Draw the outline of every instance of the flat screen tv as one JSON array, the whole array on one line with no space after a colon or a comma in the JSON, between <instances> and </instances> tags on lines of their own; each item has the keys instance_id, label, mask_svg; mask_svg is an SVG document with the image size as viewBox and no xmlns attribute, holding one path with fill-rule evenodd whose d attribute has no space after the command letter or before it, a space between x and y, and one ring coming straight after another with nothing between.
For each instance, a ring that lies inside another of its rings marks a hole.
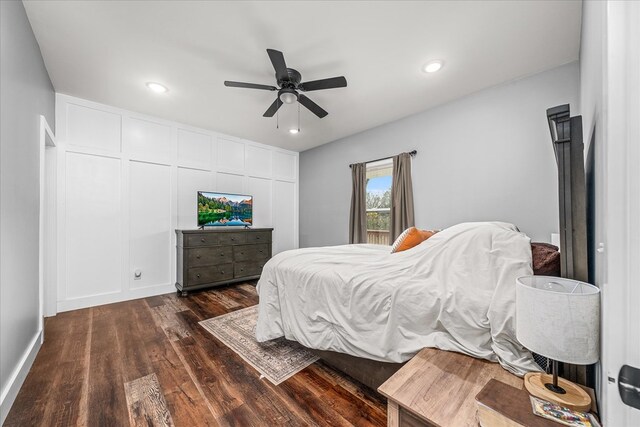
<instances>
[{"instance_id":1,"label":"flat screen tv","mask_svg":"<svg viewBox=\"0 0 640 427\"><path fill-rule=\"evenodd\" d=\"M251 226L253 221L252 214L252 196L226 193L222 193L198 191L197 196L198 222L198 227L213 226Z\"/></svg>"}]
</instances>

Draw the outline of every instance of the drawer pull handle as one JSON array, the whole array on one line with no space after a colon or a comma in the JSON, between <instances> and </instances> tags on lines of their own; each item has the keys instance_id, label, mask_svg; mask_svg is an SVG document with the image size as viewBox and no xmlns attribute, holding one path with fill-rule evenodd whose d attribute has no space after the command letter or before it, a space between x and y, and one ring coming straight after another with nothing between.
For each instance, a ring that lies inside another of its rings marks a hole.
<instances>
[{"instance_id":1,"label":"drawer pull handle","mask_svg":"<svg viewBox=\"0 0 640 427\"><path fill-rule=\"evenodd\" d=\"M244 270L245 269L241 268L240 271L243 272Z\"/></svg>"},{"instance_id":2,"label":"drawer pull handle","mask_svg":"<svg viewBox=\"0 0 640 427\"><path fill-rule=\"evenodd\" d=\"M223 253L221 253L220 256L225 256L225 254Z\"/></svg>"},{"instance_id":3,"label":"drawer pull handle","mask_svg":"<svg viewBox=\"0 0 640 427\"><path fill-rule=\"evenodd\" d=\"M256 237L256 240L260 240L260 237Z\"/></svg>"},{"instance_id":4,"label":"drawer pull handle","mask_svg":"<svg viewBox=\"0 0 640 427\"><path fill-rule=\"evenodd\" d=\"M224 271L220 271L220 274L224 274Z\"/></svg>"},{"instance_id":5,"label":"drawer pull handle","mask_svg":"<svg viewBox=\"0 0 640 427\"><path fill-rule=\"evenodd\" d=\"M259 253L263 253L263 250L259 250Z\"/></svg>"},{"instance_id":6,"label":"drawer pull handle","mask_svg":"<svg viewBox=\"0 0 640 427\"><path fill-rule=\"evenodd\" d=\"M199 278L200 278L200 274L197 274L196 277Z\"/></svg>"},{"instance_id":7,"label":"drawer pull handle","mask_svg":"<svg viewBox=\"0 0 640 427\"><path fill-rule=\"evenodd\" d=\"M199 255L197 255L196 258L199 259L202 257Z\"/></svg>"},{"instance_id":8,"label":"drawer pull handle","mask_svg":"<svg viewBox=\"0 0 640 427\"><path fill-rule=\"evenodd\" d=\"M245 253L241 252L240 251L240 255L243 255Z\"/></svg>"},{"instance_id":9,"label":"drawer pull handle","mask_svg":"<svg viewBox=\"0 0 640 427\"><path fill-rule=\"evenodd\" d=\"M201 238L201 242L205 242L205 238Z\"/></svg>"}]
</instances>

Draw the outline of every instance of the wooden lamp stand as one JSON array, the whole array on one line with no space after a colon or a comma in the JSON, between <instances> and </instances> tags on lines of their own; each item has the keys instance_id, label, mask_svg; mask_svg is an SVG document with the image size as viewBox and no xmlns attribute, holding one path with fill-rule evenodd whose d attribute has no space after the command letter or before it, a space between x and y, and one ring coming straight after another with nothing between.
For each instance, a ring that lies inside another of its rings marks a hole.
<instances>
[{"instance_id":1,"label":"wooden lamp stand","mask_svg":"<svg viewBox=\"0 0 640 427\"><path fill-rule=\"evenodd\" d=\"M544 400L549 401L570 409L583 412L588 412L592 405L591 398L586 391L576 384L562 378L559 378L557 374L558 368L558 362L554 360L552 364L553 375L537 372L531 372L526 374L524 378L525 387L530 394Z\"/></svg>"}]
</instances>

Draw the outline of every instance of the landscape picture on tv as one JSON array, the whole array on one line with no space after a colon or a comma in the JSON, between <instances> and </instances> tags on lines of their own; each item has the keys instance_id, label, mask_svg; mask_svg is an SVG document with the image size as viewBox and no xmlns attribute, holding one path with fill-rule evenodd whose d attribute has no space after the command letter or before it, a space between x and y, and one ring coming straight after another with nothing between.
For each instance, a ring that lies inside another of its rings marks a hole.
<instances>
[{"instance_id":1,"label":"landscape picture on tv","mask_svg":"<svg viewBox=\"0 0 640 427\"><path fill-rule=\"evenodd\" d=\"M198 226L252 226L252 196L248 195L244 195L208 192L199 191L197 196L198 212Z\"/></svg>"}]
</instances>

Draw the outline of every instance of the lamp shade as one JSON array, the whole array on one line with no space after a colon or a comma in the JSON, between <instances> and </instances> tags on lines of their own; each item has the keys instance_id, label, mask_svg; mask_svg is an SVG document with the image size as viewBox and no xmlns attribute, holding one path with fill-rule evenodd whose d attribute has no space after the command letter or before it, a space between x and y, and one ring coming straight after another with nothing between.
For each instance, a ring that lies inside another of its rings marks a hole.
<instances>
[{"instance_id":1,"label":"lamp shade","mask_svg":"<svg viewBox=\"0 0 640 427\"><path fill-rule=\"evenodd\" d=\"M519 342L531 351L552 359L563 362L582 365L598 362L599 352L600 290L595 286L582 282L563 278L543 276L525 276L516 279L516 332Z\"/></svg>"}]
</instances>

